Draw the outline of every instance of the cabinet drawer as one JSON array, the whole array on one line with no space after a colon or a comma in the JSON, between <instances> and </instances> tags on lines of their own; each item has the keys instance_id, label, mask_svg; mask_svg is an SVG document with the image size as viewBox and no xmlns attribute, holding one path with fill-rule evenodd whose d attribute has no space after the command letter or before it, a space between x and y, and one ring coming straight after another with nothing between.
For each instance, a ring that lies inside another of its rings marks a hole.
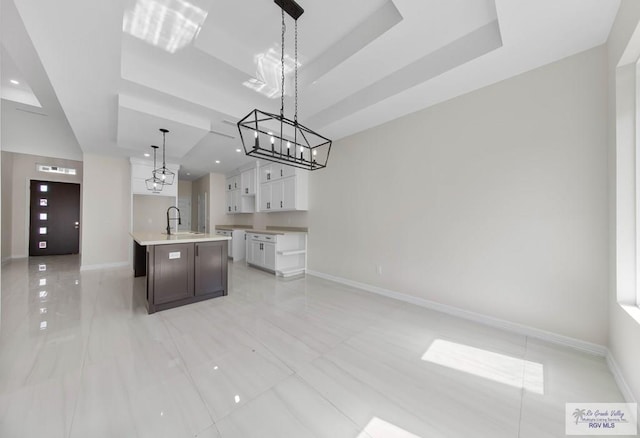
<instances>
[{"instance_id":1,"label":"cabinet drawer","mask_svg":"<svg viewBox=\"0 0 640 438\"><path fill-rule=\"evenodd\" d=\"M277 235L271 235L259 234L251 233L249 237L253 240L264 242L270 242L274 243L277 242Z\"/></svg>"}]
</instances>

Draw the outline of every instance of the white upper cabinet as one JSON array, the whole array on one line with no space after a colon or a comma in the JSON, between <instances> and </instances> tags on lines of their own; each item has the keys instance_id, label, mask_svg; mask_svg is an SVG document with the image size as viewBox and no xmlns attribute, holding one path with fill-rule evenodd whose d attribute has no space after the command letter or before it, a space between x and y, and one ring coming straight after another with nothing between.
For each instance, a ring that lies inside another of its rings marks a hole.
<instances>
[{"instance_id":1,"label":"white upper cabinet","mask_svg":"<svg viewBox=\"0 0 640 438\"><path fill-rule=\"evenodd\" d=\"M227 194L226 199L226 208L225 210L227 214L244 213L252 213L256 211L256 196L257 190L256 186L257 172L256 166L251 168L243 170L226 178L225 189Z\"/></svg>"},{"instance_id":2,"label":"white upper cabinet","mask_svg":"<svg viewBox=\"0 0 640 438\"><path fill-rule=\"evenodd\" d=\"M288 211L299 210L308 210L308 172L294 167L275 163L270 163L260 167L259 173L260 185L260 191L259 210L263 212Z\"/></svg>"},{"instance_id":3,"label":"white upper cabinet","mask_svg":"<svg viewBox=\"0 0 640 438\"><path fill-rule=\"evenodd\" d=\"M240 176L241 182L241 192L242 196L251 196L256 195L256 169L254 168L242 172Z\"/></svg>"},{"instance_id":4,"label":"white upper cabinet","mask_svg":"<svg viewBox=\"0 0 640 438\"><path fill-rule=\"evenodd\" d=\"M230 191L238 189L240 189L240 175L233 175L235 176L228 177L226 180L226 191Z\"/></svg>"}]
</instances>

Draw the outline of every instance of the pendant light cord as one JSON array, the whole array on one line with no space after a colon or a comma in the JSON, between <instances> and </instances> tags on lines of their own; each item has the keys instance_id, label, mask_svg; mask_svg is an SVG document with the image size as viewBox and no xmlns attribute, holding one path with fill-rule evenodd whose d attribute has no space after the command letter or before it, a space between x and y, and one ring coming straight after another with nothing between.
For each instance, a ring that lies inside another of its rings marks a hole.
<instances>
[{"instance_id":1,"label":"pendant light cord","mask_svg":"<svg viewBox=\"0 0 640 438\"><path fill-rule=\"evenodd\" d=\"M295 108L294 121L297 126L298 119L298 33L297 18L295 21L295 62L294 66L295 70L294 80L295 82Z\"/></svg>"},{"instance_id":2,"label":"pendant light cord","mask_svg":"<svg viewBox=\"0 0 640 438\"><path fill-rule=\"evenodd\" d=\"M165 153L165 146L166 136L166 132L163 132L163 169L166 168Z\"/></svg>"},{"instance_id":3,"label":"pendant light cord","mask_svg":"<svg viewBox=\"0 0 640 438\"><path fill-rule=\"evenodd\" d=\"M280 113L281 117L284 117L284 101L285 89L284 91L285 83L285 64L284 60L285 54L285 29L286 31L284 9L282 9L282 29L281 44L282 48L281 49L281 108Z\"/></svg>"}]
</instances>

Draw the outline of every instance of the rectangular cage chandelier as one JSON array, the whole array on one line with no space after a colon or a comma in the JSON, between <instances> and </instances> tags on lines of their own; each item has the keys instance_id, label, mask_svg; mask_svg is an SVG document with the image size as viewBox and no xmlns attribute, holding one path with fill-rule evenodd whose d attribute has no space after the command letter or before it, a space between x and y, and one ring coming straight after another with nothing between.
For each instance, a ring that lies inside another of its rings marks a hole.
<instances>
[{"instance_id":1,"label":"rectangular cage chandelier","mask_svg":"<svg viewBox=\"0 0 640 438\"><path fill-rule=\"evenodd\" d=\"M308 170L314 170L326 168L332 144L331 140L298 123L298 99L297 20L305 11L293 0L273 0L282 10L282 41L281 64L281 104L280 115L256 109L253 110L241 120L237 124L245 155ZM295 104L294 120L284 117L285 71L284 63L285 57L284 47L285 23L285 12L295 20L295 60L294 64Z\"/></svg>"},{"instance_id":2,"label":"rectangular cage chandelier","mask_svg":"<svg viewBox=\"0 0 640 438\"><path fill-rule=\"evenodd\" d=\"M238 122L238 126L245 153L247 155L308 170L315 170L325 168L329 157L332 141L295 121L278 114L268 113L254 108L245 118Z\"/></svg>"}]
</instances>

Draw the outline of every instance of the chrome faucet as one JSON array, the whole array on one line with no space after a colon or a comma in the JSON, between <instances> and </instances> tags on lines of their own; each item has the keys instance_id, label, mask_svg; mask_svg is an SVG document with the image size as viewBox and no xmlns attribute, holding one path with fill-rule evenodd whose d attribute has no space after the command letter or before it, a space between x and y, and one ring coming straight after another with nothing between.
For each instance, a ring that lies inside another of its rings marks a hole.
<instances>
[{"instance_id":1,"label":"chrome faucet","mask_svg":"<svg viewBox=\"0 0 640 438\"><path fill-rule=\"evenodd\" d=\"M181 225L181 218L180 211L177 207L173 206L172 206L167 209L166 215L167 219L167 228L166 226L167 235L171 235L170 220L176 220L178 221L178 225ZM178 217L170 218L169 213L171 209L175 209L178 213Z\"/></svg>"}]
</instances>

